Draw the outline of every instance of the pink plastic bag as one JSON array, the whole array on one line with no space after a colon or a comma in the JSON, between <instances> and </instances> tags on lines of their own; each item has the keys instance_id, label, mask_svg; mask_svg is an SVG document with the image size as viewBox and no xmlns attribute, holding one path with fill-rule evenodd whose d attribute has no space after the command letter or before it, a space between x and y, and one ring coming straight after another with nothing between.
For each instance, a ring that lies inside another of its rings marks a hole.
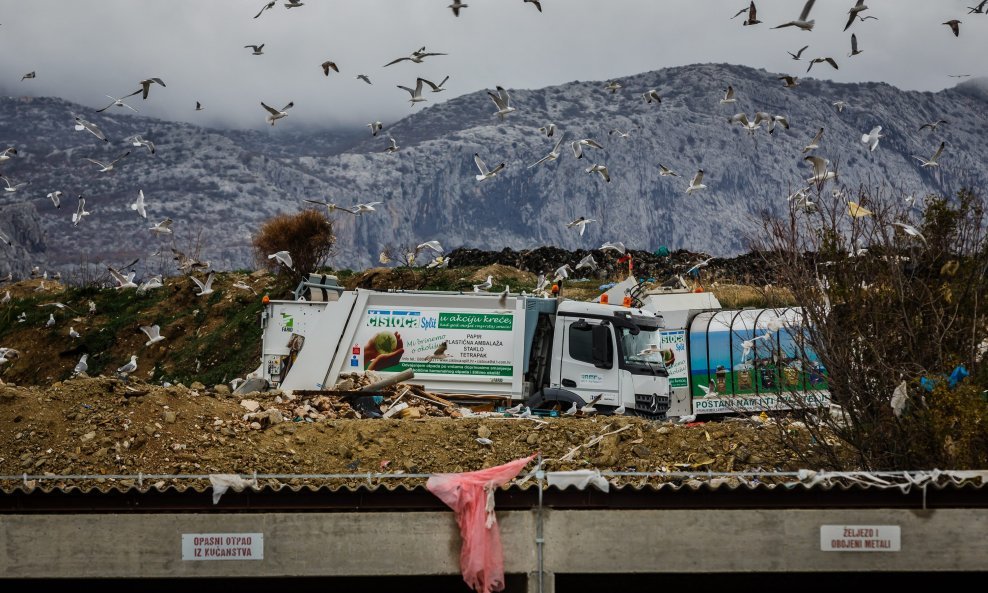
<instances>
[{"instance_id":1,"label":"pink plastic bag","mask_svg":"<svg viewBox=\"0 0 988 593\"><path fill-rule=\"evenodd\" d=\"M535 454L506 464L477 471L457 474L440 474L429 477L425 487L455 512L462 539L460 559L461 571L465 582L473 589L481 593L487 593L504 590L503 552L494 511L494 490L512 479L534 458Z\"/></svg>"}]
</instances>

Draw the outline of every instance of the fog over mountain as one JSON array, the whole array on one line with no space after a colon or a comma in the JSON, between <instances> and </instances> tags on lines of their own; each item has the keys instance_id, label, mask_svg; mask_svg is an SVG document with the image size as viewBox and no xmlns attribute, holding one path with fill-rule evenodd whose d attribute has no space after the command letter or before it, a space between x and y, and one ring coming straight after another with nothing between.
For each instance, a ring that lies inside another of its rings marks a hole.
<instances>
[{"instance_id":1,"label":"fog over mountain","mask_svg":"<svg viewBox=\"0 0 988 593\"><path fill-rule=\"evenodd\" d=\"M24 274L34 264L54 270L86 262L120 265L136 257L153 262L152 253L173 245L184 252L195 248L218 269L254 267L249 236L272 215L303 209L305 197L346 204L382 200L377 212L358 217L334 213L339 242L331 266L356 268L374 264L382 245L406 246L437 238L447 247L529 248L550 244L570 249L599 247L603 241L621 241L635 249L682 248L724 256L745 251L760 212L783 212L790 192L804 185L809 172L802 150L821 126L825 129L821 147L812 153L839 163L840 182L850 187L894 187L906 193L954 193L963 186L986 187L984 138L988 137L988 81L976 78L937 93L901 90L884 83L842 83L806 78L795 89L784 88L776 73L736 65L702 64L651 71L619 79L623 88L611 93L603 80L570 83L538 89L508 89L516 111L499 120L485 88L433 105L429 102L372 138L369 127L357 133L275 127L262 132L213 129L143 117L115 108L102 113L56 98L0 97L0 143L18 150L0 169L12 183L28 182L23 188L0 195L0 229L13 243L0 249L0 273ZM736 112L786 115L792 128L749 134L727 119ZM505 162L506 168L493 179L476 182L475 152L491 166ZM947 142L939 169L922 169L912 155L931 156L941 141ZM160 241L146 229L166 216L174 219L174 236ZM73 128L75 114L102 127L110 142ZM605 149L585 148L583 159L575 159L570 140L595 138ZM128 207L142 188L147 198L149 221L144 221ZM704 169L707 188L687 197L685 188L698 168ZM885 136L874 153L859 138L878 124ZM597 219L582 237L564 224L580 216ZM565 138L559 160L528 168L550 151L561 136ZM91 214L75 227L70 219L81 193ZM130 154L106 174L86 159L112 160L129 150ZM137 133L156 144L154 154L123 139ZM584 171L595 163L607 165L612 182ZM662 103L647 104L640 95L651 88L660 92ZM737 104L720 104L728 83L736 90ZM45 194L62 190L62 207L57 210ZM919 126L940 119L950 122L932 132ZM537 128L552 122L556 135L547 139ZM682 177L659 177L659 162ZM389 135L401 146L397 153L385 153ZM841 113L832 106L839 99L848 105Z\"/></svg>"}]
</instances>

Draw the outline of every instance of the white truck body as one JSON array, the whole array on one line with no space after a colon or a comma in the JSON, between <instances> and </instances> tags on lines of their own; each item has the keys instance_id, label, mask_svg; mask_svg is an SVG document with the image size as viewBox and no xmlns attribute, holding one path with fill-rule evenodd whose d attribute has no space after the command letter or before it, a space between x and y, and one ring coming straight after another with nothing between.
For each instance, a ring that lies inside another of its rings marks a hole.
<instances>
[{"instance_id":1,"label":"white truck body","mask_svg":"<svg viewBox=\"0 0 988 593\"><path fill-rule=\"evenodd\" d=\"M455 396L498 396L538 407L582 405L599 396L596 407L604 412L623 406L627 411L662 418L669 402L669 382L656 347L642 355L649 345L658 344L661 318L643 310L602 304L511 295L501 304L497 293L385 292L361 289L337 292L329 301L270 301L263 314L262 375L267 382L284 390L331 390L342 374L373 371L385 377L411 368L415 373L414 382L433 392Z\"/></svg>"}]
</instances>

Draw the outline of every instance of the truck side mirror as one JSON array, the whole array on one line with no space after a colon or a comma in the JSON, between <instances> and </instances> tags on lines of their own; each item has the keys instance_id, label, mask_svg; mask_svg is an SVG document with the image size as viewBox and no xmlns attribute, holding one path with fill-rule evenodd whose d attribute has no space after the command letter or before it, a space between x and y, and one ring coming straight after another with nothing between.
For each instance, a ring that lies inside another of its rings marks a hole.
<instances>
[{"instance_id":1,"label":"truck side mirror","mask_svg":"<svg viewBox=\"0 0 988 593\"><path fill-rule=\"evenodd\" d=\"M592 356L595 367L606 369L610 369L613 363L612 358L612 354L611 333L609 327L604 325L594 325L592 329Z\"/></svg>"}]
</instances>

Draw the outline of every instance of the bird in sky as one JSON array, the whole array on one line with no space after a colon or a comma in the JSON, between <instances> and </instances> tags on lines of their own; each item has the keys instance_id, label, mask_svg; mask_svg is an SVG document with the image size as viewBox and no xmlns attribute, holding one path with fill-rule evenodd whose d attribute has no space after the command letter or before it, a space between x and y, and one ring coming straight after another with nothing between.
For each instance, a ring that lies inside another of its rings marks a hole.
<instances>
[{"instance_id":1,"label":"bird in sky","mask_svg":"<svg viewBox=\"0 0 988 593\"><path fill-rule=\"evenodd\" d=\"M60 202L63 192L57 190L46 195L50 199L51 199L56 208L60 208Z\"/></svg>"},{"instance_id":2,"label":"bird in sky","mask_svg":"<svg viewBox=\"0 0 988 593\"><path fill-rule=\"evenodd\" d=\"M534 5L540 13L542 12L542 8L540 0L523 0L525 4L526 3L530 3Z\"/></svg>"},{"instance_id":3,"label":"bird in sky","mask_svg":"<svg viewBox=\"0 0 988 593\"><path fill-rule=\"evenodd\" d=\"M196 101L195 111L201 111L205 109L205 107L198 101Z\"/></svg>"},{"instance_id":4,"label":"bird in sky","mask_svg":"<svg viewBox=\"0 0 988 593\"><path fill-rule=\"evenodd\" d=\"M276 4L276 0L272 0L269 2L267 2L253 18L256 19L260 17L262 13L266 10L272 9Z\"/></svg>"},{"instance_id":5,"label":"bird in sky","mask_svg":"<svg viewBox=\"0 0 988 593\"><path fill-rule=\"evenodd\" d=\"M983 0L974 7L969 7L969 14L984 14L986 9L985 8L988 3L988 0Z\"/></svg>"},{"instance_id":6,"label":"bird in sky","mask_svg":"<svg viewBox=\"0 0 988 593\"><path fill-rule=\"evenodd\" d=\"M611 180L608 169L605 165L595 163L585 169L585 173L592 173L597 172L604 180L604 181L609 183Z\"/></svg>"},{"instance_id":7,"label":"bird in sky","mask_svg":"<svg viewBox=\"0 0 988 593\"><path fill-rule=\"evenodd\" d=\"M556 125L553 123L549 123L539 128L539 131L544 134L547 138L551 138L555 133Z\"/></svg>"},{"instance_id":8,"label":"bird in sky","mask_svg":"<svg viewBox=\"0 0 988 593\"><path fill-rule=\"evenodd\" d=\"M294 269L293 266L293 261L291 256L289 252L285 250L270 254L266 257L270 260L272 259L276 261L280 264L290 269Z\"/></svg>"},{"instance_id":9,"label":"bird in sky","mask_svg":"<svg viewBox=\"0 0 988 593\"><path fill-rule=\"evenodd\" d=\"M581 215L579 218L572 221L566 224L566 228L571 228L578 227L580 236L583 236L587 225L588 224L597 221L594 219L588 219Z\"/></svg>"},{"instance_id":10,"label":"bird in sky","mask_svg":"<svg viewBox=\"0 0 988 593\"><path fill-rule=\"evenodd\" d=\"M807 49L808 49L809 45L806 45L801 48L795 53L789 52L787 51L792 58L793 60L798 61L801 59L801 56L803 52Z\"/></svg>"},{"instance_id":11,"label":"bird in sky","mask_svg":"<svg viewBox=\"0 0 988 593\"><path fill-rule=\"evenodd\" d=\"M72 222L74 226L78 226L82 221L85 216L89 216L91 213L85 209L86 200L81 194L78 198L77 210L72 216Z\"/></svg>"},{"instance_id":12,"label":"bird in sky","mask_svg":"<svg viewBox=\"0 0 988 593\"><path fill-rule=\"evenodd\" d=\"M804 154L813 150L819 148L822 137L825 129L821 127L810 143L803 148L802 151Z\"/></svg>"},{"instance_id":13,"label":"bird in sky","mask_svg":"<svg viewBox=\"0 0 988 593\"><path fill-rule=\"evenodd\" d=\"M614 242L607 242L603 243L599 249L602 251L610 249L611 250L615 250L623 255L626 253L626 249L625 245L621 242L616 241Z\"/></svg>"},{"instance_id":14,"label":"bird in sky","mask_svg":"<svg viewBox=\"0 0 988 593\"><path fill-rule=\"evenodd\" d=\"M416 63L422 63L426 57L445 55L448 55L444 53L432 52L426 52L424 46L417 50L407 57L400 57L384 65L385 67L404 61L410 61Z\"/></svg>"},{"instance_id":15,"label":"bird in sky","mask_svg":"<svg viewBox=\"0 0 988 593\"><path fill-rule=\"evenodd\" d=\"M399 88L407 91L412 96L409 100L411 104L428 100L422 96L423 84L423 78L418 78L416 82L416 86L414 89L400 85L395 85Z\"/></svg>"},{"instance_id":16,"label":"bird in sky","mask_svg":"<svg viewBox=\"0 0 988 593\"><path fill-rule=\"evenodd\" d=\"M32 71L27 73L22 76L21 81L25 80L26 79L32 79L36 78L36 71Z\"/></svg>"},{"instance_id":17,"label":"bird in sky","mask_svg":"<svg viewBox=\"0 0 988 593\"><path fill-rule=\"evenodd\" d=\"M0 174L0 179L4 179L3 180L6 186L3 191L10 192L15 192L24 187L28 184L28 182L12 183L10 179L4 175Z\"/></svg>"},{"instance_id":18,"label":"bird in sky","mask_svg":"<svg viewBox=\"0 0 988 593\"><path fill-rule=\"evenodd\" d=\"M415 252L416 254L421 251L425 249L429 249L440 255L444 254L444 250L441 244L438 240L432 240L421 243L416 246Z\"/></svg>"},{"instance_id":19,"label":"bird in sky","mask_svg":"<svg viewBox=\"0 0 988 593\"><path fill-rule=\"evenodd\" d=\"M707 267L712 260L716 258L710 257L695 264L684 272L686 276L690 275L702 268Z\"/></svg>"},{"instance_id":20,"label":"bird in sky","mask_svg":"<svg viewBox=\"0 0 988 593\"><path fill-rule=\"evenodd\" d=\"M571 147L576 158L581 160L583 157L583 146L599 149L605 148L593 139L581 139L571 143Z\"/></svg>"},{"instance_id":21,"label":"bird in sky","mask_svg":"<svg viewBox=\"0 0 988 593\"><path fill-rule=\"evenodd\" d=\"M819 57L811 59L807 71L808 73L813 66L813 65L819 63L827 63L831 65L835 69L839 69L838 65L834 59L830 57Z\"/></svg>"},{"instance_id":22,"label":"bird in sky","mask_svg":"<svg viewBox=\"0 0 988 593\"><path fill-rule=\"evenodd\" d=\"M868 9L868 6L863 2L866 0L857 0L856 4L848 11L849 17L845 27L843 31L847 31L850 27L859 17L860 13Z\"/></svg>"},{"instance_id":23,"label":"bird in sky","mask_svg":"<svg viewBox=\"0 0 988 593\"><path fill-rule=\"evenodd\" d=\"M882 126L874 126L869 133L862 135L861 142L869 146L870 151L875 151L879 144L879 140L885 136L881 134Z\"/></svg>"},{"instance_id":24,"label":"bird in sky","mask_svg":"<svg viewBox=\"0 0 988 593\"><path fill-rule=\"evenodd\" d=\"M562 280L568 278L570 273L573 271L567 263L555 270L553 282L557 283Z\"/></svg>"},{"instance_id":25,"label":"bird in sky","mask_svg":"<svg viewBox=\"0 0 988 593\"><path fill-rule=\"evenodd\" d=\"M274 126L276 121L285 117L288 115L287 111L295 105L292 100L280 110L275 109L267 105L263 102L261 102L261 106L270 113L266 117L266 122L273 126Z\"/></svg>"},{"instance_id":26,"label":"bird in sky","mask_svg":"<svg viewBox=\"0 0 988 593\"><path fill-rule=\"evenodd\" d=\"M945 142L941 142L941 143L936 151L930 159L925 159L919 156L913 155L913 157L921 162L923 168L934 167L939 167L939 163L938 160L942 154L945 147Z\"/></svg>"},{"instance_id":27,"label":"bird in sky","mask_svg":"<svg viewBox=\"0 0 988 593\"><path fill-rule=\"evenodd\" d=\"M130 154L129 150L116 159L107 163L93 159L87 158L85 159L101 167L98 172L106 172L110 171L114 169L115 164Z\"/></svg>"},{"instance_id":28,"label":"bird in sky","mask_svg":"<svg viewBox=\"0 0 988 593\"><path fill-rule=\"evenodd\" d=\"M799 85L799 78L795 76L785 75L778 77L778 80L784 80L783 87L786 88L793 88Z\"/></svg>"},{"instance_id":29,"label":"bird in sky","mask_svg":"<svg viewBox=\"0 0 988 593\"><path fill-rule=\"evenodd\" d=\"M307 199L302 200L309 203L322 205L326 207L329 213L332 213L338 210L346 212L351 214L355 214L355 212L349 208L337 204L332 202Z\"/></svg>"},{"instance_id":30,"label":"bird in sky","mask_svg":"<svg viewBox=\"0 0 988 593\"><path fill-rule=\"evenodd\" d=\"M287 0L283 5L286 9L295 8L299 7L304 6L304 3L299 0Z\"/></svg>"},{"instance_id":31,"label":"bird in sky","mask_svg":"<svg viewBox=\"0 0 988 593\"><path fill-rule=\"evenodd\" d=\"M147 216L145 204L145 197L141 188L137 199L134 203L130 204L130 208L138 213L142 218L147 219Z\"/></svg>"},{"instance_id":32,"label":"bird in sky","mask_svg":"<svg viewBox=\"0 0 988 593\"><path fill-rule=\"evenodd\" d=\"M442 86L448 81L449 77L448 75L437 84L423 78L419 78L425 85L429 86L432 92L441 92L447 89Z\"/></svg>"},{"instance_id":33,"label":"bird in sky","mask_svg":"<svg viewBox=\"0 0 988 593\"><path fill-rule=\"evenodd\" d=\"M654 102L654 103L661 104L662 100L660 95L656 89L651 89L642 94L642 96L646 103L650 104Z\"/></svg>"},{"instance_id":34,"label":"bird in sky","mask_svg":"<svg viewBox=\"0 0 988 593\"><path fill-rule=\"evenodd\" d=\"M704 173L703 169L699 169L692 179L689 185L686 190L687 195L691 195L693 192L701 190L706 188L707 186L702 183Z\"/></svg>"},{"instance_id":35,"label":"bird in sky","mask_svg":"<svg viewBox=\"0 0 988 593\"><path fill-rule=\"evenodd\" d=\"M733 124L737 123L748 132L749 136L753 134L760 128L760 124L749 121L745 113L739 113L727 119L729 123Z\"/></svg>"},{"instance_id":36,"label":"bird in sky","mask_svg":"<svg viewBox=\"0 0 988 593\"><path fill-rule=\"evenodd\" d=\"M487 279L483 283L473 285L473 291L475 292L486 291L493 286L493 280L492 275L488 275Z\"/></svg>"},{"instance_id":37,"label":"bird in sky","mask_svg":"<svg viewBox=\"0 0 988 593\"><path fill-rule=\"evenodd\" d=\"M815 156L808 156L803 159L813 167L813 175L806 182L817 185L818 188L822 188L823 184L830 179L835 179L837 176L837 172L828 170L829 160Z\"/></svg>"},{"instance_id":38,"label":"bird in sky","mask_svg":"<svg viewBox=\"0 0 988 593\"><path fill-rule=\"evenodd\" d=\"M330 60L326 60L320 65L324 73L324 75L328 77L330 69L338 73L340 72L338 67L336 63Z\"/></svg>"},{"instance_id":39,"label":"bird in sky","mask_svg":"<svg viewBox=\"0 0 988 593\"><path fill-rule=\"evenodd\" d=\"M729 85L725 92L725 96L720 101L721 104L731 104L737 102L735 95L735 91L732 85Z\"/></svg>"},{"instance_id":40,"label":"bird in sky","mask_svg":"<svg viewBox=\"0 0 988 593\"><path fill-rule=\"evenodd\" d=\"M488 94L498 109L495 113L502 121L506 115L517 110L510 105L510 96L506 89L500 86L496 86L496 94L488 90Z\"/></svg>"},{"instance_id":41,"label":"bird in sky","mask_svg":"<svg viewBox=\"0 0 988 593\"><path fill-rule=\"evenodd\" d=\"M856 34L852 34L851 39L851 51L848 55L848 57L852 57L864 52L858 48L858 44Z\"/></svg>"},{"instance_id":42,"label":"bird in sky","mask_svg":"<svg viewBox=\"0 0 988 593\"><path fill-rule=\"evenodd\" d=\"M145 346L150 346L165 339L164 336L160 335L160 326L156 324L149 326L141 326L140 329L148 336L149 340L145 344Z\"/></svg>"},{"instance_id":43,"label":"bird in sky","mask_svg":"<svg viewBox=\"0 0 988 593\"><path fill-rule=\"evenodd\" d=\"M873 212L857 203L853 201L848 201L848 212L851 217L856 218L862 218L873 215Z\"/></svg>"},{"instance_id":44,"label":"bird in sky","mask_svg":"<svg viewBox=\"0 0 988 593\"><path fill-rule=\"evenodd\" d=\"M372 84L372 83L368 75L364 74L356 74L355 79L363 80L364 82L368 84Z\"/></svg>"},{"instance_id":45,"label":"bird in sky","mask_svg":"<svg viewBox=\"0 0 988 593\"><path fill-rule=\"evenodd\" d=\"M389 136L389 146L384 150L391 155L399 150L399 146L394 138Z\"/></svg>"},{"instance_id":46,"label":"bird in sky","mask_svg":"<svg viewBox=\"0 0 988 593\"><path fill-rule=\"evenodd\" d=\"M163 287L162 279L160 275L155 275L140 284L137 289L137 294L144 294L148 291Z\"/></svg>"},{"instance_id":47,"label":"bird in sky","mask_svg":"<svg viewBox=\"0 0 988 593\"><path fill-rule=\"evenodd\" d=\"M583 268L588 268L595 271L598 267L597 263L592 254L588 254L580 260L580 261L575 267L575 271Z\"/></svg>"},{"instance_id":48,"label":"bird in sky","mask_svg":"<svg viewBox=\"0 0 988 593\"><path fill-rule=\"evenodd\" d=\"M117 283L116 289L136 288L139 286L134 282L135 272L130 271L126 276L114 268L108 266L108 270L111 276Z\"/></svg>"},{"instance_id":49,"label":"bird in sky","mask_svg":"<svg viewBox=\"0 0 988 593\"><path fill-rule=\"evenodd\" d=\"M847 103L843 100L839 100L834 102L833 101L832 105L836 110L838 113L842 113L845 108L847 107Z\"/></svg>"},{"instance_id":50,"label":"bird in sky","mask_svg":"<svg viewBox=\"0 0 988 593\"><path fill-rule=\"evenodd\" d=\"M605 89L610 91L613 95L618 90L624 87L617 81L610 81L605 85Z\"/></svg>"},{"instance_id":51,"label":"bird in sky","mask_svg":"<svg viewBox=\"0 0 988 593\"><path fill-rule=\"evenodd\" d=\"M789 27L794 26L805 31L812 31L816 20L809 20L809 15L816 0L807 0L798 19L791 21L789 21L773 28L774 29Z\"/></svg>"},{"instance_id":52,"label":"bird in sky","mask_svg":"<svg viewBox=\"0 0 988 593\"><path fill-rule=\"evenodd\" d=\"M170 218L166 218L161 221L150 227L149 226L149 231L155 235L172 234L171 224L172 225L174 221Z\"/></svg>"},{"instance_id":53,"label":"bird in sky","mask_svg":"<svg viewBox=\"0 0 988 593\"><path fill-rule=\"evenodd\" d=\"M141 85L139 89L123 97L126 98L140 93L145 101L148 98L151 84L157 84L165 88L166 86L162 79L157 77L152 77L139 81L140 86Z\"/></svg>"},{"instance_id":54,"label":"bird in sky","mask_svg":"<svg viewBox=\"0 0 988 593\"><path fill-rule=\"evenodd\" d=\"M430 268L437 268L441 269L448 268L449 263L452 258L439 254L425 267Z\"/></svg>"},{"instance_id":55,"label":"bird in sky","mask_svg":"<svg viewBox=\"0 0 988 593\"><path fill-rule=\"evenodd\" d=\"M364 203L359 203L354 205L350 209L352 213L358 216L362 216L364 213L377 211L376 210L375 206L382 204L384 202L378 201L374 201L370 202Z\"/></svg>"},{"instance_id":56,"label":"bird in sky","mask_svg":"<svg viewBox=\"0 0 988 593\"><path fill-rule=\"evenodd\" d=\"M946 120L940 119L934 122L926 123L920 126L919 131L929 128L933 133L937 130L940 125L950 123Z\"/></svg>"},{"instance_id":57,"label":"bird in sky","mask_svg":"<svg viewBox=\"0 0 988 593\"><path fill-rule=\"evenodd\" d=\"M0 152L0 163L12 159L11 155L16 155L17 151L15 147L9 147Z\"/></svg>"},{"instance_id":58,"label":"bird in sky","mask_svg":"<svg viewBox=\"0 0 988 593\"><path fill-rule=\"evenodd\" d=\"M98 113L102 112L109 108L114 106L125 107L132 110L136 113L138 110L128 104L124 102L122 98L116 98L109 95L104 95L112 100L110 104L103 108L96 110L97 114Z\"/></svg>"},{"instance_id":59,"label":"bird in sky","mask_svg":"<svg viewBox=\"0 0 988 593\"><path fill-rule=\"evenodd\" d=\"M212 283L214 279L214 272L210 272L205 282L204 283L194 276L188 276L195 283L199 290L196 294L196 296L202 296L210 294L214 291L212 287Z\"/></svg>"},{"instance_id":60,"label":"bird in sky","mask_svg":"<svg viewBox=\"0 0 988 593\"><path fill-rule=\"evenodd\" d=\"M455 17L460 17L460 11L469 5L465 4L460 0L453 0L453 3L447 6L452 10Z\"/></svg>"},{"instance_id":61,"label":"bird in sky","mask_svg":"<svg viewBox=\"0 0 988 593\"><path fill-rule=\"evenodd\" d=\"M679 176L678 174L660 163L658 165L660 169L659 176Z\"/></svg>"},{"instance_id":62,"label":"bird in sky","mask_svg":"<svg viewBox=\"0 0 988 593\"><path fill-rule=\"evenodd\" d=\"M629 138L630 136L630 132L624 132L616 128L609 130L609 135L617 134L619 138Z\"/></svg>"},{"instance_id":63,"label":"bird in sky","mask_svg":"<svg viewBox=\"0 0 988 593\"><path fill-rule=\"evenodd\" d=\"M499 172L504 169L506 165L502 162L492 169L489 169L478 153L475 153L474 158L475 163L481 173L475 176L475 178L478 182L492 178Z\"/></svg>"},{"instance_id":64,"label":"bird in sky","mask_svg":"<svg viewBox=\"0 0 988 593\"><path fill-rule=\"evenodd\" d=\"M755 3L752 1L748 7L742 9L731 18L733 19L747 12L747 18L742 22L743 26L748 26L758 24L763 22L757 19L757 15Z\"/></svg>"},{"instance_id":65,"label":"bird in sky","mask_svg":"<svg viewBox=\"0 0 988 593\"><path fill-rule=\"evenodd\" d=\"M108 139L97 125L87 121L76 115L75 119L76 123L74 127L78 131L87 130L101 140L108 143Z\"/></svg>"},{"instance_id":66,"label":"bird in sky","mask_svg":"<svg viewBox=\"0 0 988 593\"><path fill-rule=\"evenodd\" d=\"M263 44L257 45L245 45L244 48L252 49L252 55L263 55L263 48L265 44L261 43Z\"/></svg>"},{"instance_id":67,"label":"bird in sky","mask_svg":"<svg viewBox=\"0 0 988 593\"><path fill-rule=\"evenodd\" d=\"M927 242L925 238L919 230L914 226L907 223L897 221L891 224L899 228L900 228L908 235L919 238L925 245Z\"/></svg>"},{"instance_id":68,"label":"bird in sky","mask_svg":"<svg viewBox=\"0 0 988 593\"><path fill-rule=\"evenodd\" d=\"M941 24L949 26L955 36L955 37L959 37L959 25L963 22L957 19L953 19Z\"/></svg>"},{"instance_id":69,"label":"bird in sky","mask_svg":"<svg viewBox=\"0 0 988 593\"><path fill-rule=\"evenodd\" d=\"M561 135L559 139L554 146L554 147L549 154L532 164L527 167L531 168L543 163L547 162L554 161L559 158L561 151L561 146L564 140L564 136Z\"/></svg>"},{"instance_id":70,"label":"bird in sky","mask_svg":"<svg viewBox=\"0 0 988 593\"><path fill-rule=\"evenodd\" d=\"M137 147L143 147L147 149L150 154L155 154L156 148L153 142L145 139L140 135L132 135L125 140L130 142L132 146Z\"/></svg>"}]
</instances>

